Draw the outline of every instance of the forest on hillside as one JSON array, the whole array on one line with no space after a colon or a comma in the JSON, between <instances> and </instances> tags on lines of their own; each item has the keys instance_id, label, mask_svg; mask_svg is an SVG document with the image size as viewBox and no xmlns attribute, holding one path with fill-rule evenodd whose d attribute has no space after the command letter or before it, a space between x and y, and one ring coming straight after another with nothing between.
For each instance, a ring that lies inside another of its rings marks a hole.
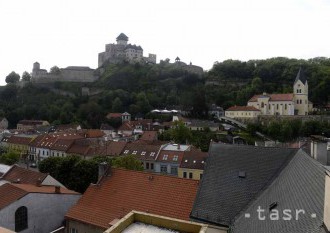
<instances>
[{"instance_id":1,"label":"forest on hillside","mask_svg":"<svg viewBox=\"0 0 330 233\"><path fill-rule=\"evenodd\" d=\"M213 68L201 76L185 71L179 66L164 62L155 65L145 64L112 64L107 67L104 73L97 82L91 84L71 83L55 83L51 86L42 86L31 83L22 88L18 87L14 82L10 82L5 86L0 88L0 115L8 119L12 128L20 119L45 119L54 124L64 124L72 122L79 122L85 127L98 128L102 122L106 121L105 117L108 112L121 112L128 111L133 115L140 114L145 115L155 108L179 108L189 111L191 116L199 118L206 118L208 109L212 103L226 108L232 105L246 105L247 101L255 94L264 92L271 93L287 93L292 92L293 83L300 66L304 69L308 81L311 101L319 106L326 105L329 100L330 80L330 58L315 58L307 60L288 59L279 57L263 60L251 60L246 62L235 60L228 60L221 62L215 62ZM81 87L100 90L99 94L91 96L82 96ZM72 93L72 96L65 96L50 90L59 90Z\"/></svg>"}]
</instances>

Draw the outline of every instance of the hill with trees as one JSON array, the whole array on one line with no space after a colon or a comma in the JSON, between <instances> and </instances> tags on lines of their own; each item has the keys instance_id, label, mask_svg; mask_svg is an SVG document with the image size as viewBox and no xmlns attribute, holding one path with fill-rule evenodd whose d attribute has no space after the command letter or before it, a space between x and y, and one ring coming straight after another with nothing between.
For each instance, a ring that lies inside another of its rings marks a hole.
<instances>
[{"instance_id":1,"label":"hill with trees","mask_svg":"<svg viewBox=\"0 0 330 233\"><path fill-rule=\"evenodd\" d=\"M54 124L64 124L74 122L82 123L84 127L99 127L108 112L130 112L133 116L137 114L146 114L155 108L181 108L190 111L191 116L201 118L207 117L208 106L214 103L225 108L234 105L245 105L254 94L265 92L270 93L285 93L292 92L292 86L299 68L303 67L308 78L310 94L310 101L323 106L329 102L330 74L330 58L315 58L307 60L299 60L279 57L263 60L251 60L246 62L235 60L229 60L214 63L213 68L202 76L187 72L174 64L163 61L156 65L146 64L131 64L125 63L107 66L103 74L98 81L88 84L84 83L62 83L56 82L51 85L44 86L30 83L21 88L16 85L18 75L14 72L8 75L7 85L0 88L0 117L5 116L9 121L12 128L20 119L45 119ZM86 96L81 94L82 87L99 90L96 95ZM28 74L24 73L24 81L29 80Z\"/></svg>"}]
</instances>

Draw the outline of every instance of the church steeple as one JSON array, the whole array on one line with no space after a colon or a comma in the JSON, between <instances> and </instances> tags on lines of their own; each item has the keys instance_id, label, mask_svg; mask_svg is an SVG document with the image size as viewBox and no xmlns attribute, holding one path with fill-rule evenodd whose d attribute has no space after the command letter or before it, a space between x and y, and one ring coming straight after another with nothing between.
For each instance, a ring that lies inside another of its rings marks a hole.
<instances>
[{"instance_id":1,"label":"church steeple","mask_svg":"<svg viewBox=\"0 0 330 233\"><path fill-rule=\"evenodd\" d=\"M305 85L307 81L307 79L305 75L305 73L302 67L300 67L298 72L294 83L298 82L299 80Z\"/></svg>"}]
</instances>

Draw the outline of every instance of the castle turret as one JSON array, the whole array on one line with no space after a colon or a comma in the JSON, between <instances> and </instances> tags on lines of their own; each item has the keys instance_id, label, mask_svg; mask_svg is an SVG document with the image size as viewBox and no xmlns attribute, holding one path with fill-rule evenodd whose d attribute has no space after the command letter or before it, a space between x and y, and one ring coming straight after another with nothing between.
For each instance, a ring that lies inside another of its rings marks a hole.
<instances>
[{"instance_id":1,"label":"castle turret","mask_svg":"<svg viewBox=\"0 0 330 233\"><path fill-rule=\"evenodd\" d=\"M127 45L128 39L128 37L123 33L121 33L116 39L118 45Z\"/></svg>"},{"instance_id":2,"label":"castle turret","mask_svg":"<svg viewBox=\"0 0 330 233\"><path fill-rule=\"evenodd\" d=\"M36 61L33 65L33 71L41 70L40 69L40 64L37 62Z\"/></svg>"},{"instance_id":3,"label":"castle turret","mask_svg":"<svg viewBox=\"0 0 330 233\"><path fill-rule=\"evenodd\" d=\"M307 79L305 75L304 70L300 67L295 80L293 88L294 92L295 110L295 115L307 115L309 111L308 89L308 84Z\"/></svg>"}]
</instances>

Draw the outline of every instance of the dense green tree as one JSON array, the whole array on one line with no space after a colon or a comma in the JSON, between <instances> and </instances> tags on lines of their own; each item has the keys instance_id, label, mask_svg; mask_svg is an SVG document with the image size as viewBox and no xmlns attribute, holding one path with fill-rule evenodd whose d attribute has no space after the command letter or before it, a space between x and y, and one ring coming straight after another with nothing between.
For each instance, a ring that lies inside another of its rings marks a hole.
<instances>
[{"instance_id":1,"label":"dense green tree","mask_svg":"<svg viewBox=\"0 0 330 233\"><path fill-rule=\"evenodd\" d=\"M31 79L31 75L26 71L24 71L22 75L22 80L25 81L29 82Z\"/></svg>"},{"instance_id":2,"label":"dense green tree","mask_svg":"<svg viewBox=\"0 0 330 233\"><path fill-rule=\"evenodd\" d=\"M0 155L0 164L12 165L18 162L20 158L20 154L18 152L11 150L8 151Z\"/></svg>"},{"instance_id":3,"label":"dense green tree","mask_svg":"<svg viewBox=\"0 0 330 233\"><path fill-rule=\"evenodd\" d=\"M113 166L115 167L126 168L124 169L135 170L142 171L143 169L143 167L140 160L139 161L135 155L126 155L128 156L119 157L113 160Z\"/></svg>"},{"instance_id":4,"label":"dense green tree","mask_svg":"<svg viewBox=\"0 0 330 233\"><path fill-rule=\"evenodd\" d=\"M183 144L187 143L191 140L192 136L191 131L188 127L186 127L182 121L176 121L173 126L169 131L169 135L171 140L174 140L175 143L179 143Z\"/></svg>"},{"instance_id":5,"label":"dense green tree","mask_svg":"<svg viewBox=\"0 0 330 233\"><path fill-rule=\"evenodd\" d=\"M13 71L8 75L7 75L5 80L7 84L12 84L17 83L20 79L20 75L16 73Z\"/></svg>"}]
</instances>

